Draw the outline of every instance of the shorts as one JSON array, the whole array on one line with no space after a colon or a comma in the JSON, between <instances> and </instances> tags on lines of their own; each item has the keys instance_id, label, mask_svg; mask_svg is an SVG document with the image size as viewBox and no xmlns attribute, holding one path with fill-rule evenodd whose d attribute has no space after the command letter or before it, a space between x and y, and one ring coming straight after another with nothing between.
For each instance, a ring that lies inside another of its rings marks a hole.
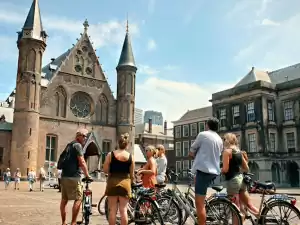
<instances>
[{"instance_id":1,"label":"shorts","mask_svg":"<svg viewBox=\"0 0 300 225\"><path fill-rule=\"evenodd\" d=\"M20 178L15 178L15 183L20 183Z\"/></svg>"},{"instance_id":2,"label":"shorts","mask_svg":"<svg viewBox=\"0 0 300 225\"><path fill-rule=\"evenodd\" d=\"M243 176L244 175L240 174L227 181L226 182L227 194L230 195L236 195L240 193L243 189Z\"/></svg>"},{"instance_id":3,"label":"shorts","mask_svg":"<svg viewBox=\"0 0 300 225\"><path fill-rule=\"evenodd\" d=\"M198 195L202 196L206 196L208 187L212 184L213 180L218 176L214 174L205 173L198 170L197 169L195 180L195 194Z\"/></svg>"},{"instance_id":4,"label":"shorts","mask_svg":"<svg viewBox=\"0 0 300 225\"><path fill-rule=\"evenodd\" d=\"M61 187L62 199L65 200L82 200L83 192L82 185L80 181L75 179L66 178L62 178L61 181Z\"/></svg>"}]
</instances>

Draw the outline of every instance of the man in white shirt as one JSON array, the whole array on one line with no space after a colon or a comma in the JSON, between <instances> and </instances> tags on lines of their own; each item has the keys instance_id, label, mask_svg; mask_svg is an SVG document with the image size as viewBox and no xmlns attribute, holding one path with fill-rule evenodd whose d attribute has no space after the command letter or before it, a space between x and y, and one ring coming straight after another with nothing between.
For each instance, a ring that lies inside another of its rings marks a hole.
<instances>
[{"instance_id":1,"label":"man in white shirt","mask_svg":"<svg viewBox=\"0 0 300 225\"><path fill-rule=\"evenodd\" d=\"M215 118L212 118L207 121L206 126L207 130L199 133L195 141L192 145L190 151L190 156L194 158L194 164L193 162L192 173L196 174L195 181L195 200L196 204L198 221L198 225L206 225L206 217L205 204L204 204L208 188L211 184L214 179L220 174L220 158L223 148L223 142L221 138L217 133L218 129L218 125L219 121Z\"/></svg>"}]
</instances>

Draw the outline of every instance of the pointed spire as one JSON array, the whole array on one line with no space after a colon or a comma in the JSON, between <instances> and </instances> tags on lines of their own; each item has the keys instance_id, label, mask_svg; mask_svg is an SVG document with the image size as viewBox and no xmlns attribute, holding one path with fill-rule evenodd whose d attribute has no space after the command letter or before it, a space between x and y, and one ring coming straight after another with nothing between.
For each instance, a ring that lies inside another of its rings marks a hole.
<instances>
[{"instance_id":1,"label":"pointed spire","mask_svg":"<svg viewBox=\"0 0 300 225\"><path fill-rule=\"evenodd\" d=\"M87 32L89 25L88 20L86 19L83 24L84 28L84 33L88 33Z\"/></svg>"},{"instance_id":2,"label":"pointed spire","mask_svg":"<svg viewBox=\"0 0 300 225\"><path fill-rule=\"evenodd\" d=\"M125 66L131 66L136 68L135 62L132 49L131 43L128 30L128 20L127 18L126 33L125 39L124 41L121 54L117 68L117 69L122 67Z\"/></svg>"},{"instance_id":3,"label":"pointed spire","mask_svg":"<svg viewBox=\"0 0 300 225\"><path fill-rule=\"evenodd\" d=\"M32 4L30 9L23 27L22 32L18 32L19 34L19 40L22 38L30 38L44 41L45 43L47 35L45 31L43 29L40 11L39 4L38 0L33 0Z\"/></svg>"}]
</instances>

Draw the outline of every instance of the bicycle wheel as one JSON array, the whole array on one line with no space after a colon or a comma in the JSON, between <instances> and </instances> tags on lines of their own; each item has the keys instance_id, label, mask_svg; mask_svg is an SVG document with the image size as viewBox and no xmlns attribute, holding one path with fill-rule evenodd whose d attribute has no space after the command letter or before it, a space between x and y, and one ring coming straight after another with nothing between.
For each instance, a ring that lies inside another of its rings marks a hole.
<instances>
[{"instance_id":1,"label":"bicycle wheel","mask_svg":"<svg viewBox=\"0 0 300 225\"><path fill-rule=\"evenodd\" d=\"M181 225L182 223L182 211L178 204L175 200L170 197L165 196L158 199L157 198L157 203L159 206L161 210L160 212L163 218L165 225L170 224L174 224Z\"/></svg>"},{"instance_id":2,"label":"bicycle wheel","mask_svg":"<svg viewBox=\"0 0 300 225\"><path fill-rule=\"evenodd\" d=\"M232 202L225 198L216 198L209 201L206 206L206 211L207 215L206 224L208 225L225 224L229 225L230 224L241 225L243 224L242 219L242 217L238 209Z\"/></svg>"},{"instance_id":3,"label":"bicycle wheel","mask_svg":"<svg viewBox=\"0 0 300 225\"><path fill-rule=\"evenodd\" d=\"M164 223L162 215L161 215L159 207L156 201L155 201L149 197L144 196L144 197L139 198L136 204L134 212L134 217L133 222L137 225L156 224L164 225Z\"/></svg>"},{"instance_id":4,"label":"bicycle wheel","mask_svg":"<svg viewBox=\"0 0 300 225\"><path fill-rule=\"evenodd\" d=\"M85 212L84 217L84 225L89 225L90 220L89 216L90 217L89 213Z\"/></svg>"},{"instance_id":5,"label":"bicycle wheel","mask_svg":"<svg viewBox=\"0 0 300 225\"><path fill-rule=\"evenodd\" d=\"M264 225L279 224L283 224L283 225L287 224L291 224L291 225L295 224L299 224L300 218L300 211L295 206L288 202L281 200L271 201L266 207L263 208L261 215L260 224ZM291 214L293 213L294 215Z\"/></svg>"},{"instance_id":6,"label":"bicycle wheel","mask_svg":"<svg viewBox=\"0 0 300 225\"><path fill-rule=\"evenodd\" d=\"M105 215L105 201L107 197L106 195L103 195L99 201L98 206L97 206L99 214L101 215Z\"/></svg>"}]
</instances>

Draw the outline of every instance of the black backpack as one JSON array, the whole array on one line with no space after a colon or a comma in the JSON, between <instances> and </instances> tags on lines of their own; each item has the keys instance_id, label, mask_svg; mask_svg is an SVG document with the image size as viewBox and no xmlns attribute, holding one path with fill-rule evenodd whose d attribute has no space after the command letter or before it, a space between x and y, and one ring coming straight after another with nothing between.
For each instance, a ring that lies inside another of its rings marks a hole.
<instances>
[{"instance_id":1,"label":"black backpack","mask_svg":"<svg viewBox=\"0 0 300 225\"><path fill-rule=\"evenodd\" d=\"M62 170L63 170L65 166L65 162L69 161L71 155L71 151L73 143L69 143L64 150L60 155L57 165L57 169Z\"/></svg>"}]
</instances>

